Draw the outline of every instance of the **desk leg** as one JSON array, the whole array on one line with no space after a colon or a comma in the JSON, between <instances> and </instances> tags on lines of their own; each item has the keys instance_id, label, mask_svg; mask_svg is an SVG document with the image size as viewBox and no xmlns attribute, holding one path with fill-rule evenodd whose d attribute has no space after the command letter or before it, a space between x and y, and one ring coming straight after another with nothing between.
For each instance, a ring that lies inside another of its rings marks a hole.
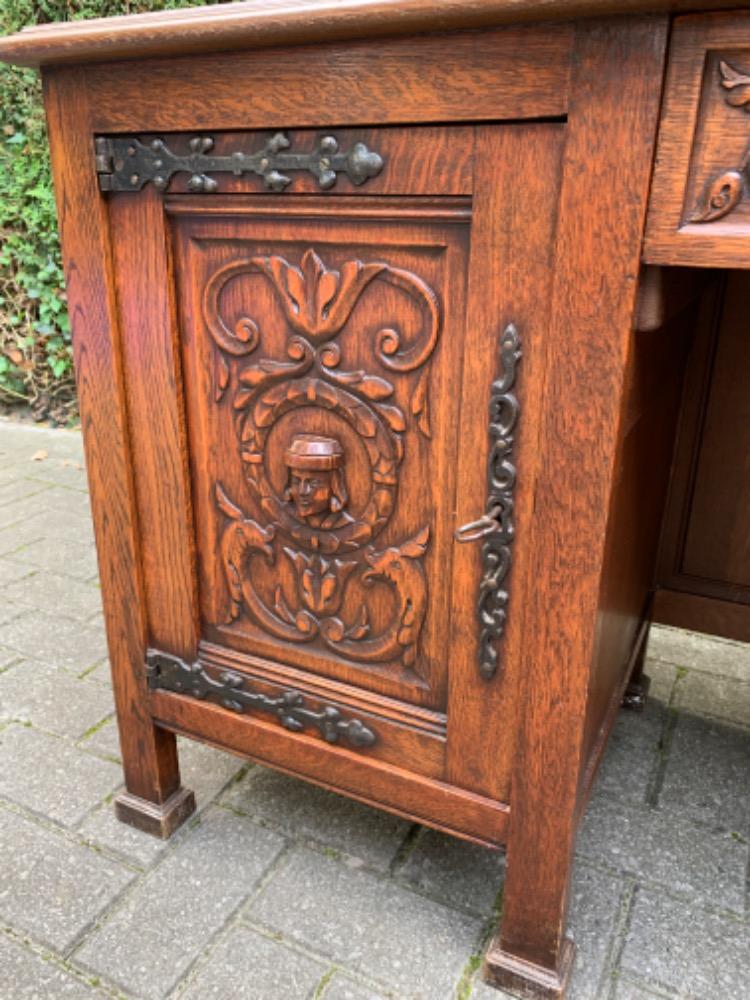
<instances>
[{"instance_id":1,"label":"desk leg","mask_svg":"<svg viewBox=\"0 0 750 1000\"><path fill-rule=\"evenodd\" d=\"M123 354L116 299L111 232L107 204L99 191L94 170L81 167L92 162L92 112L85 73L74 66L45 70L44 77L47 116L73 338L77 384L115 698L127 792L117 797L115 807L118 818L147 832L166 838L196 808L192 793L180 787L175 736L155 726L148 710L145 655L147 631L133 477L133 461L123 389Z\"/></svg>"}]
</instances>

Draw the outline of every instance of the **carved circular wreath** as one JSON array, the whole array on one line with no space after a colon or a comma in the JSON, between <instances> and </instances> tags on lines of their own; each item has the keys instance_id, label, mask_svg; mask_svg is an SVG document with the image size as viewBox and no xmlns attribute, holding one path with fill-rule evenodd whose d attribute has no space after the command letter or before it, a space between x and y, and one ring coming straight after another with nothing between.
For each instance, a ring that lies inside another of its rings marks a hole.
<instances>
[{"instance_id":1,"label":"carved circular wreath","mask_svg":"<svg viewBox=\"0 0 750 1000\"><path fill-rule=\"evenodd\" d=\"M398 453L393 437L375 411L360 399L343 389L315 377L276 384L254 400L248 409L241 426L242 456L250 485L258 495L262 509L282 531L304 547L327 553L353 550L365 544L383 528L392 512L396 497ZM334 529L311 528L295 515L293 507L275 491L267 476L264 463L266 443L271 430L279 419L295 408L317 406L339 415L350 425L364 446L370 466L372 487L369 499L362 513L350 523Z\"/></svg>"}]
</instances>

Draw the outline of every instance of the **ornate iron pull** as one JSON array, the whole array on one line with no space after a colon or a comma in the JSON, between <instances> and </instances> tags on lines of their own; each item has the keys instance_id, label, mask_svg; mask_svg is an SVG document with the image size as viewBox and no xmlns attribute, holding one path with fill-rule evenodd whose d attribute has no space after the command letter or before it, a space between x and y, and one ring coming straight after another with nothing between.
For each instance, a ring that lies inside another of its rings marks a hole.
<instances>
[{"instance_id":1,"label":"ornate iron pull","mask_svg":"<svg viewBox=\"0 0 750 1000\"><path fill-rule=\"evenodd\" d=\"M498 520L498 516L501 508L497 507L487 514L484 514L476 520L463 525L454 532L455 540L461 543L466 543L478 540L490 534L496 533L500 527Z\"/></svg>"},{"instance_id":2,"label":"ornate iron pull","mask_svg":"<svg viewBox=\"0 0 750 1000\"><path fill-rule=\"evenodd\" d=\"M198 136L190 140L190 154L177 154L171 151L162 139L156 138L145 144L135 137L99 137L95 139L96 165L101 191L140 191L149 181L159 190L165 190L174 174L184 172L189 173L188 189L193 192L212 193L218 191L218 181L209 174L225 172L238 176L251 173L263 178L266 188L277 193L282 191L292 182L286 171L306 171L315 176L321 189L328 189L335 185L338 173L344 173L354 185L360 185L381 172L384 159L361 142L355 143L349 152L340 152L337 139L332 135L322 136L313 152L288 152L291 142L285 133L278 132L266 141L264 146L256 152L236 151L229 155L211 155L215 140L208 136Z\"/></svg>"},{"instance_id":3,"label":"ornate iron pull","mask_svg":"<svg viewBox=\"0 0 750 1000\"><path fill-rule=\"evenodd\" d=\"M357 748L373 746L377 739L376 734L358 719L345 719L338 708L326 704L317 712L307 706L301 692L291 690L283 691L279 697L270 697L249 688L246 679L240 674L225 670L217 680L207 673L199 662L191 664L169 654L149 650L146 659L148 684L151 689L162 689L214 702L231 711L243 714L248 707L275 715L283 726L290 731L298 732L308 727L315 727L323 739L330 743L336 743L340 739Z\"/></svg>"},{"instance_id":4,"label":"ornate iron pull","mask_svg":"<svg viewBox=\"0 0 750 1000\"><path fill-rule=\"evenodd\" d=\"M513 510L516 469L511 459L519 407L514 391L517 365L521 357L520 342L517 329L510 323L503 332L500 342L502 375L492 383L490 403L488 478L488 493L485 513L476 520L460 527L455 533L457 542L468 542L485 539L482 549L483 574L479 589L477 609L480 627L479 654L479 673L485 679L492 679L497 672L499 661L496 645L504 632L509 596L505 583L511 564L511 546L514 536Z\"/></svg>"}]
</instances>

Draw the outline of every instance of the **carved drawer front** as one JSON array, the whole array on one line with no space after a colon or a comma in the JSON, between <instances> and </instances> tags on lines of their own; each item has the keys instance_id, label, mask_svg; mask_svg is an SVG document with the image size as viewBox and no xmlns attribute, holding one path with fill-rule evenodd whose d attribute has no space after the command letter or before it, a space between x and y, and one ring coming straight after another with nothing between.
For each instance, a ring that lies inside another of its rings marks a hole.
<instances>
[{"instance_id":1,"label":"carved drawer front","mask_svg":"<svg viewBox=\"0 0 750 1000\"><path fill-rule=\"evenodd\" d=\"M651 263L741 267L750 267L750 39L750 14L684 16L676 20L671 48L645 244L645 257Z\"/></svg>"}]
</instances>

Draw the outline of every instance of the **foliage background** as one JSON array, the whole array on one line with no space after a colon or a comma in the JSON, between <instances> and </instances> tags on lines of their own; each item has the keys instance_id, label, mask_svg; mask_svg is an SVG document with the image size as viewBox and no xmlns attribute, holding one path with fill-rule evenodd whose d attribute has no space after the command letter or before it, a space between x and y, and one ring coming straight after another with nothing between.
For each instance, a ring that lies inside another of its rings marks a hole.
<instances>
[{"instance_id":1,"label":"foliage background","mask_svg":"<svg viewBox=\"0 0 750 1000\"><path fill-rule=\"evenodd\" d=\"M73 379L71 341L57 229L39 77L35 71L0 65L0 404L28 406L35 417L65 424L75 417L75 388ZM214 2L218 0L0 0L0 35L17 31L28 25L74 19L153 11Z\"/></svg>"}]
</instances>

